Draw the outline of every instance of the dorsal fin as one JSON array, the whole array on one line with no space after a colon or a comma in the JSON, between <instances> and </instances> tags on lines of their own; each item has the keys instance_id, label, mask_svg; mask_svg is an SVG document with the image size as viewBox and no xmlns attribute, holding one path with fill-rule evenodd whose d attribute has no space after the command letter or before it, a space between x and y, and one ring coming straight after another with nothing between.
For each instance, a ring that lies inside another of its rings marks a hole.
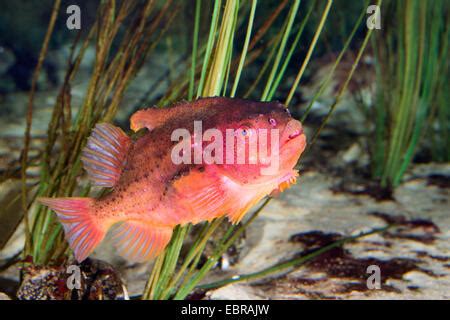
<instances>
[{"instance_id":1,"label":"dorsal fin","mask_svg":"<svg viewBox=\"0 0 450 320\"><path fill-rule=\"evenodd\" d=\"M179 117L182 109L185 112L190 112L193 110L201 108L207 108L213 105L230 103L233 99L221 97L208 97L206 98L200 98L194 101L186 101L184 100L163 108L153 107L137 111L131 116L130 121L131 129L135 132L143 128L146 128L150 131L163 124L170 119L174 117Z\"/></svg>"},{"instance_id":2,"label":"dorsal fin","mask_svg":"<svg viewBox=\"0 0 450 320\"><path fill-rule=\"evenodd\" d=\"M136 112L131 116L130 123L131 129L135 132L145 127L150 131L156 127L162 125L168 118L169 114L169 109L165 109L153 107L151 108L140 110Z\"/></svg>"},{"instance_id":3,"label":"dorsal fin","mask_svg":"<svg viewBox=\"0 0 450 320\"><path fill-rule=\"evenodd\" d=\"M126 161L126 156L131 144L131 139L119 128L107 123L103 123L96 125L89 138L87 144L82 153L81 159L84 165L85 170L88 172L89 178L94 184L105 187L113 187L119 179Z\"/></svg>"}]
</instances>

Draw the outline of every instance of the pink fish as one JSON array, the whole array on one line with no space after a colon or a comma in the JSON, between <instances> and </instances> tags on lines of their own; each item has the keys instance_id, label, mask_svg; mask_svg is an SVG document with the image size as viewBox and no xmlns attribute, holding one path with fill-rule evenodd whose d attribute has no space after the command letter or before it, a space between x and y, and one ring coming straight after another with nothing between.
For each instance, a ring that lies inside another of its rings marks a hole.
<instances>
[{"instance_id":1,"label":"pink fish","mask_svg":"<svg viewBox=\"0 0 450 320\"><path fill-rule=\"evenodd\" d=\"M262 199L273 192L279 192L295 182L298 174L294 167L306 145L306 139L300 122L291 117L286 107L276 102L256 102L247 100L215 97L201 99L164 108L151 108L136 112L131 118L131 128L135 131L146 128L147 132L134 141L119 128L107 123L97 124L88 140L82 155L82 161L90 179L96 185L113 189L110 193L98 199L88 198L39 198L40 202L55 211L64 228L65 234L77 260L81 261L91 254L113 225L118 224L114 231L114 238L120 255L132 261L146 261L160 254L170 240L174 227L190 223L195 224L226 215L232 223L238 223L249 209ZM174 139L173 132L189 133L189 138ZM265 142L252 151L255 140ZM216 162L206 161L204 155L214 158ZM234 145L230 147L229 137L235 137ZM267 163L277 158L278 163ZM202 128L198 131L199 123Z\"/></svg>"}]
</instances>

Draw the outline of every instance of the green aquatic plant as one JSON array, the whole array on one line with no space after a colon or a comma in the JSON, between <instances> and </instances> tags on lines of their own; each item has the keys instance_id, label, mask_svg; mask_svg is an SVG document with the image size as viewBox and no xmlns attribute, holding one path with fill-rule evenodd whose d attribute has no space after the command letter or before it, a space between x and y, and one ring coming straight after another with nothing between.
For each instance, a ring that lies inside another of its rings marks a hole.
<instances>
[{"instance_id":1,"label":"green aquatic plant","mask_svg":"<svg viewBox=\"0 0 450 320\"><path fill-rule=\"evenodd\" d=\"M439 76L441 80L437 87L436 91L435 102L430 119L430 123L428 127L429 136L431 137L431 156L434 161L441 162L450 162L450 109L447 104L450 98L449 90L445 89L447 83L445 79L450 79L449 64L449 59L441 59L442 67L440 68L446 76ZM450 37L447 30L446 40Z\"/></svg>"},{"instance_id":2,"label":"green aquatic plant","mask_svg":"<svg viewBox=\"0 0 450 320\"><path fill-rule=\"evenodd\" d=\"M450 98L450 94L448 88L448 80L450 77L450 62L448 58L450 32L450 28L444 26L450 19L450 11L447 3L447 9L442 13L445 14L439 24L441 30L432 36L441 38L433 40L440 42L439 50L433 49L434 51L429 58L434 59L435 69L440 71L432 75L432 84L433 90L432 107L427 130L426 135L431 136L431 156L434 161L443 162L450 162L450 109L447 104ZM440 13L436 8L436 14Z\"/></svg>"},{"instance_id":3,"label":"green aquatic plant","mask_svg":"<svg viewBox=\"0 0 450 320\"><path fill-rule=\"evenodd\" d=\"M376 64L376 98L373 107L373 113L375 117L375 138L369 140L372 148L373 175L379 178L383 187L394 188L400 184L401 179L412 160L419 142L425 131L430 115L434 113L440 122L443 138L437 145L444 146L448 141L448 116L442 108L447 109L445 102L438 106L443 101L436 98L438 92L444 92L442 85L447 82L448 71L443 72L448 64L448 30L446 22L448 18L448 3L444 1L436 1L432 3L427 1L413 0L409 1L387 1L382 13L384 24L382 30L378 31L374 41ZM446 152L448 145L443 148L442 155Z\"/></svg>"}]
</instances>

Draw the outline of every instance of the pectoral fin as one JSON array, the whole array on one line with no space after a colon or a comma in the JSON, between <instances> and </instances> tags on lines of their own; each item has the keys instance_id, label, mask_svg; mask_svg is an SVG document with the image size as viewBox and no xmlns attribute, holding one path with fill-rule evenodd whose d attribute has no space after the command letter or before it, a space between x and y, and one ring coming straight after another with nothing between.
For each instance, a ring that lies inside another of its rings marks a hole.
<instances>
[{"instance_id":1,"label":"pectoral fin","mask_svg":"<svg viewBox=\"0 0 450 320\"><path fill-rule=\"evenodd\" d=\"M234 181L230 180L225 182L228 186L228 196L230 200L227 203L227 216L231 223L235 224L239 223L248 211L266 196L267 196L271 189L270 185L245 186Z\"/></svg>"},{"instance_id":2,"label":"pectoral fin","mask_svg":"<svg viewBox=\"0 0 450 320\"><path fill-rule=\"evenodd\" d=\"M225 214L227 197L226 192L222 187L222 182L220 177L206 172L192 171L186 176L185 176L178 180L173 185L183 203L187 206L190 211L189 220L188 222L197 223L205 220L210 221L215 218L224 214Z\"/></svg>"}]
</instances>

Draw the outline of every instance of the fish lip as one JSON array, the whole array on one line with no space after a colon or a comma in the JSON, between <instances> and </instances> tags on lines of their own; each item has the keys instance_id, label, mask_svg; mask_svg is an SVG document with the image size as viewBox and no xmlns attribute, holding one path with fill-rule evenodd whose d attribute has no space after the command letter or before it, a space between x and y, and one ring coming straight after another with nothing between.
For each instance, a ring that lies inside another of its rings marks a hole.
<instances>
[{"instance_id":1,"label":"fish lip","mask_svg":"<svg viewBox=\"0 0 450 320\"><path fill-rule=\"evenodd\" d=\"M299 142L300 138L304 143L303 150L306 145L306 136L302 130L302 132L296 135L295 137L291 138L288 140L281 146L280 151L282 152L287 149L291 146L295 144L299 144L300 140ZM302 148L301 146L300 148Z\"/></svg>"},{"instance_id":2,"label":"fish lip","mask_svg":"<svg viewBox=\"0 0 450 320\"><path fill-rule=\"evenodd\" d=\"M285 144L295 139L303 134L304 134L303 126L302 126L301 122L295 119L292 119L287 122L282 134L282 139L285 143Z\"/></svg>"},{"instance_id":3,"label":"fish lip","mask_svg":"<svg viewBox=\"0 0 450 320\"><path fill-rule=\"evenodd\" d=\"M304 130L303 132L303 128L298 129L300 130L295 130L294 133L291 134L287 137L291 140L294 139L299 136L303 134Z\"/></svg>"},{"instance_id":4,"label":"fish lip","mask_svg":"<svg viewBox=\"0 0 450 320\"><path fill-rule=\"evenodd\" d=\"M295 157L299 157L303 152L305 148L307 143L306 138L303 127L300 121L292 118L288 122L285 127L281 136L280 146L279 153L280 151L280 156L288 158Z\"/></svg>"},{"instance_id":5,"label":"fish lip","mask_svg":"<svg viewBox=\"0 0 450 320\"><path fill-rule=\"evenodd\" d=\"M286 125L283 131L281 140L282 144L280 148L280 153L286 154L292 152L295 154L301 155L306 147L307 141L303 126L300 121L295 119L291 119Z\"/></svg>"},{"instance_id":6,"label":"fish lip","mask_svg":"<svg viewBox=\"0 0 450 320\"><path fill-rule=\"evenodd\" d=\"M279 151L280 164L282 168L288 169L292 169L296 165L300 158L306 148L307 143L306 139L306 135L303 133L287 141L282 145Z\"/></svg>"}]
</instances>

